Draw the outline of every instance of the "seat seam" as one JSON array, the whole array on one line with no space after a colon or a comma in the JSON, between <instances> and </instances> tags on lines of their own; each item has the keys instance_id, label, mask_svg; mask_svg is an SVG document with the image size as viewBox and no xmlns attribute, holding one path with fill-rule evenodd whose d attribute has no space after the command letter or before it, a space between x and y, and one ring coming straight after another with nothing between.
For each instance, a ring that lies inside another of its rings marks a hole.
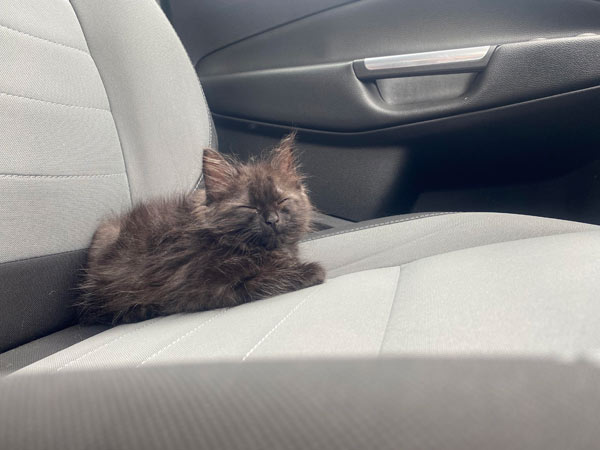
<instances>
[{"instance_id":1,"label":"seat seam","mask_svg":"<svg viewBox=\"0 0 600 450\"><path fill-rule=\"evenodd\" d=\"M120 135L119 128L112 112L111 101L101 73L91 53L91 48L88 44L84 28L82 25L76 10L73 5L72 0L68 0L72 10L76 18L87 46L90 52L90 55L99 77L109 106L109 110L113 123L121 151L122 158L125 171L128 188L128 194L130 205L133 205L133 201L130 178L127 166L127 162Z\"/></svg>"},{"instance_id":2,"label":"seat seam","mask_svg":"<svg viewBox=\"0 0 600 450\"><path fill-rule=\"evenodd\" d=\"M64 369L81 360L103 348L104 348L118 341L124 337L132 334L148 326L162 318L156 318L147 321L142 325L122 334L110 341L89 351L75 359L68 362L63 365L56 370L57 373Z\"/></svg>"},{"instance_id":3,"label":"seat seam","mask_svg":"<svg viewBox=\"0 0 600 450\"><path fill-rule=\"evenodd\" d=\"M77 51L82 53L86 55L91 58L91 54L86 51L77 47L65 44L52 40L31 34L24 31L13 28L3 24L0 24L0 28L4 28L13 32L18 33L31 38L43 41L59 46Z\"/></svg>"},{"instance_id":4,"label":"seat seam","mask_svg":"<svg viewBox=\"0 0 600 450\"><path fill-rule=\"evenodd\" d=\"M190 336L197 331L217 318L225 314L229 309L228 307L221 312L213 316L209 319L202 322L195 327L174 340L169 344L163 347L145 359L135 367L138 368L142 366L156 357L182 340Z\"/></svg>"},{"instance_id":5,"label":"seat seam","mask_svg":"<svg viewBox=\"0 0 600 450\"><path fill-rule=\"evenodd\" d=\"M402 266L397 266L398 268L396 279L395 283L396 283L389 310L388 315L384 329L378 353L378 356L381 355L382 350L385 339L390 322L392 313L394 306L400 283L400 277L405 264L401 265Z\"/></svg>"},{"instance_id":6,"label":"seat seam","mask_svg":"<svg viewBox=\"0 0 600 450\"><path fill-rule=\"evenodd\" d=\"M207 115L208 127L208 147L212 149L213 142L212 138L213 130L214 124L213 126L212 116L208 106L208 103L206 99L202 85L199 79L198 78L198 82L201 94L204 102L205 110ZM216 136L216 132L215 130L215 134Z\"/></svg>"},{"instance_id":7,"label":"seat seam","mask_svg":"<svg viewBox=\"0 0 600 450\"><path fill-rule=\"evenodd\" d=\"M195 186L193 189L193 191L199 190L201 188L204 177L203 173L201 173Z\"/></svg>"},{"instance_id":8,"label":"seat seam","mask_svg":"<svg viewBox=\"0 0 600 450\"><path fill-rule=\"evenodd\" d=\"M418 237L391 247L388 246L385 251L393 250L396 251L401 251L405 247L409 245L413 245L418 242L424 240L441 233L456 228L460 225L455 223L447 227L442 230L436 229L435 231L431 231L423 235ZM342 266L337 267L333 270L347 269L352 266L357 264L364 263L378 256L382 252L378 251L377 252L369 254L358 259L355 259L351 262ZM403 264L411 263L411 261L408 262Z\"/></svg>"},{"instance_id":9,"label":"seat seam","mask_svg":"<svg viewBox=\"0 0 600 450\"><path fill-rule=\"evenodd\" d=\"M37 179L39 178L44 179L77 179L96 178L113 177L118 176L122 176L127 175L123 172L119 173L103 174L76 175L52 175L30 174L0 174L0 179L26 179L30 178Z\"/></svg>"},{"instance_id":10,"label":"seat seam","mask_svg":"<svg viewBox=\"0 0 600 450\"><path fill-rule=\"evenodd\" d=\"M469 246L462 248L447 250L425 256L418 257L415 259L405 262L400 265L393 263L372 268L368 268L356 270L334 276L329 279L334 279L348 274L362 272L362 271L395 267L403 268L407 266L427 259L462 251L506 243L522 241L523 240L536 239L580 233L600 232L600 227L596 230L578 230L559 232L534 236L530 236L492 242ZM413 243L426 238L436 233L431 233L409 242ZM359 262L367 260L376 255L372 254L357 261ZM331 270L346 269L349 265L344 265ZM404 243L400 248L404 246Z\"/></svg>"},{"instance_id":11,"label":"seat seam","mask_svg":"<svg viewBox=\"0 0 600 450\"><path fill-rule=\"evenodd\" d=\"M381 223L374 224L362 226L340 231L311 238L307 238L300 241L303 243L313 241L334 236L353 232L368 229L399 223L411 221L429 217L441 216L443 215L458 214L455 212L439 212L437 213L425 214L412 217L408 218L404 218L392 220Z\"/></svg>"},{"instance_id":12,"label":"seat seam","mask_svg":"<svg viewBox=\"0 0 600 450\"><path fill-rule=\"evenodd\" d=\"M15 94L4 92L0 92L0 96L4 96L22 99L37 102L70 108L83 109L100 111L107 112L112 114L110 110L108 109L89 106L76 105L46 100Z\"/></svg>"},{"instance_id":13,"label":"seat seam","mask_svg":"<svg viewBox=\"0 0 600 450\"><path fill-rule=\"evenodd\" d=\"M313 297L316 293L320 291L323 285L321 285L316 289L312 292L308 294L289 311L279 322L258 341L245 355L242 359L242 363L244 361L259 347L292 315L309 299Z\"/></svg>"},{"instance_id":14,"label":"seat seam","mask_svg":"<svg viewBox=\"0 0 600 450\"><path fill-rule=\"evenodd\" d=\"M582 233L600 233L600 229L596 230L585 230L569 231L535 236L531 236L514 239L493 242L477 245L451 250L449 250L418 258L404 263L397 267L404 268L412 264L445 255L491 246L522 241L526 240L539 239L551 237ZM395 267L393 264L389 266L378 267L378 268Z\"/></svg>"}]
</instances>

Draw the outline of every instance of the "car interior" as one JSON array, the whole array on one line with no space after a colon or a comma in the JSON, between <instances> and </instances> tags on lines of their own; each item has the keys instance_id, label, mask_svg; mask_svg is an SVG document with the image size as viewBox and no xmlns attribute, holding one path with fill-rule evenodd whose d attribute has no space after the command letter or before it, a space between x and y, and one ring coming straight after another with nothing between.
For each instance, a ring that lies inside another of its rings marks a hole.
<instances>
[{"instance_id":1,"label":"car interior","mask_svg":"<svg viewBox=\"0 0 600 450\"><path fill-rule=\"evenodd\" d=\"M592 0L163 0L0 0L0 449L158 448L555 449L597 448L600 436L596 421L600 406L600 227L600 1ZM202 188L202 154L205 147L246 160L261 154L295 129L298 158L316 209L314 228L299 244L303 259L321 262L328 274L324 284L230 308L160 317L133 324L81 326L73 306L91 238L102 218L148 200Z\"/></svg>"}]
</instances>

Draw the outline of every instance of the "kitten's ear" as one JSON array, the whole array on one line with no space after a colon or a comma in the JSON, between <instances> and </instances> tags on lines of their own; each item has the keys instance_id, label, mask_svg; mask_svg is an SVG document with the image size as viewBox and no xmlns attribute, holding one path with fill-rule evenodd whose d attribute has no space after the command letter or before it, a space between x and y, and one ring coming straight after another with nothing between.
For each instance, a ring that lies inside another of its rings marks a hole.
<instances>
[{"instance_id":1,"label":"kitten's ear","mask_svg":"<svg viewBox=\"0 0 600 450\"><path fill-rule=\"evenodd\" d=\"M297 160L295 154L295 143L296 131L294 131L282 139L278 146L272 151L271 162L272 166L284 173L291 175L297 175Z\"/></svg>"},{"instance_id":2,"label":"kitten's ear","mask_svg":"<svg viewBox=\"0 0 600 450\"><path fill-rule=\"evenodd\" d=\"M204 149L203 158L203 169L205 181L205 188L207 197L209 201L215 201L220 199L227 194L230 189L234 184L239 174L237 169L234 163L228 160L220 153L212 149Z\"/></svg>"}]
</instances>

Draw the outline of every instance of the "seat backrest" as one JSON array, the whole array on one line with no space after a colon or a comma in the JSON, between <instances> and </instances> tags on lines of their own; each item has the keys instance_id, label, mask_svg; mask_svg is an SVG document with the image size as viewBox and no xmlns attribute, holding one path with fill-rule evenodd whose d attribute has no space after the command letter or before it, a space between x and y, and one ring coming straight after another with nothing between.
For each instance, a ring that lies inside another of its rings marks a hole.
<instances>
[{"instance_id":1,"label":"seat backrest","mask_svg":"<svg viewBox=\"0 0 600 450\"><path fill-rule=\"evenodd\" d=\"M0 0L0 352L59 328L73 319L73 310L68 308L77 270L85 259L85 250L100 219L111 212L118 212L144 199L193 188L201 173L202 148L211 146L211 124L206 103L195 73L179 40L154 0Z\"/></svg>"}]
</instances>

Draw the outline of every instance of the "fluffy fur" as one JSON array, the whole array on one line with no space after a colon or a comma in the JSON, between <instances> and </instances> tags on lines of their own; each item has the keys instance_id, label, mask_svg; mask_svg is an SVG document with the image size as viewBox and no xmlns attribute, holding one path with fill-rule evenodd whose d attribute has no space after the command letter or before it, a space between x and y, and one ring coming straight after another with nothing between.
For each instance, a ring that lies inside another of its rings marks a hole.
<instances>
[{"instance_id":1,"label":"fluffy fur","mask_svg":"<svg viewBox=\"0 0 600 450\"><path fill-rule=\"evenodd\" d=\"M287 136L269 156L247 164L241 164L210 149L204 151L205 190L198 190L187 195L140 204L127 214L104 221L96 231L89 252L87 269L81 287L82 295L79 307L82 323L104 323L135 322L156 316L228 307L322 283L326 275L321 265L299 261L297 241L309 230L313 209L293 154L293 136Z\"/></svg>"}]
</instances>

